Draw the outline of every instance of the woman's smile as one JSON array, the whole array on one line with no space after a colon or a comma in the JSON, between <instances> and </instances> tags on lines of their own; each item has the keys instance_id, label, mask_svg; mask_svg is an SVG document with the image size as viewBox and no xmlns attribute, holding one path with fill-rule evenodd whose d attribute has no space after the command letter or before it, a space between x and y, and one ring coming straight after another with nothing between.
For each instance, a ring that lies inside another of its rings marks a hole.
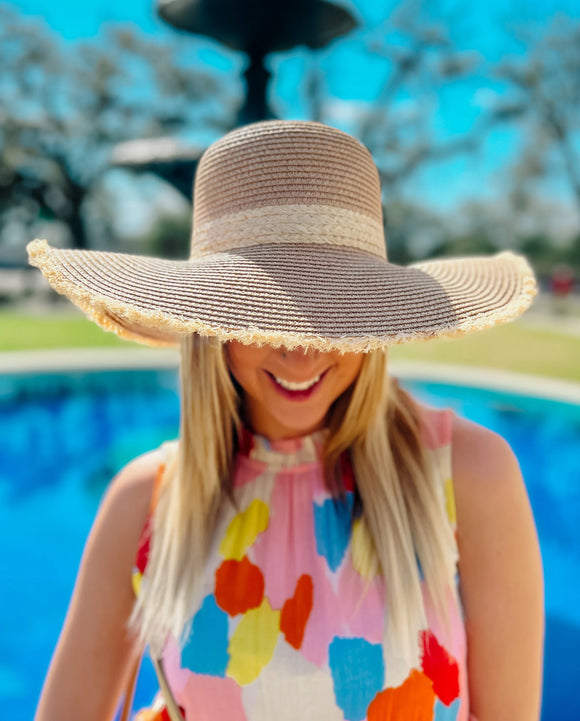
<instances>
[{"instance_id":1,"label":"woman's smile","mask_svg":"<svg viewBox=\"0 0 580 721\"><path fill-rule=\"evenodd\" d=\"M329 369L326 370L305 381L291 381L280 377L266 370L266 372L273 382L274 386L279 393L284 397L292 400L299 401L305 400L311 397L320 387Z\"/></svg>"},{"instance_id":2,"label":"woman's smile","mask_svg":"<svg viewBox=\"0 0 580 721\"><path fill-rule=\"evenodd\" d=\"M226 344L226 353L230 371L242 390L246 421L252 430L273 440L304 435L324 427L330 407L336 400L355 380L361 367L363 355L357 353L321 352L316 350L277 348L270 346L245 345L237 341Z\"/></svg>"}]
</instances>

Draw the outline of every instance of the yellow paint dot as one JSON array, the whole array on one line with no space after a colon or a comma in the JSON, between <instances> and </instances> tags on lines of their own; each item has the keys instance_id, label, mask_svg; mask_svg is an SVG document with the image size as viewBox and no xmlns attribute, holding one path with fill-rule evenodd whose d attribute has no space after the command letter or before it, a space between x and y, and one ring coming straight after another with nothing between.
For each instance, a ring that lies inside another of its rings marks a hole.
<instances>
[{"instance_id":1,"label":"yellow paint dot","mask_svg":"<svg viewBox=\"0 0 580 721\"><path fill-rule=\"evenodd\" d=\"M265 502L255 499L244 512L237 514L230 523L220 545L220 553L226 560L242 560L248 549L255 541L258 535L267 528L269 520L269 508Z\"/></svg>"},{"instance_id":2,"label":"yellow paint dot","mask_svg":"<svg viewBox=\"0 0 580 721\"><path fill-rule=\"evenodd\" d=\"M138 570L134 570L132 577L132 585L135 595L135 596L139 596L142 579L142 574Z\"/></svg>"},{"instance_id":3,"label":"yellow paint dot","mask_svg":"<svg viewBox=\"0 0 580 721\"><path fill-rule=\"evenodd\" d=\"M269 601L265 598L260 606L247 612L239 623L231 637L228 648L228 653L230 657L226 672L227 676L231 677L240 685L247 685L254 681L273 656L279 635L280 623L280 611L271 609Z\"/></svg>"},{"instance_id":4,"label":"yellow paint dot","mask_svg":"<svg viewBox=\"0 0 580 721\"><path fill-rule=\"evenodd\" d=\"M352 535L352 554L353 566L358 573L366 579L370 579L379 574L379 565L374 544L364 520L359 518L354 521Z\"/></svg>"},{"instance_id":5,"label":"yellow paint dot","mask_svg":"<svg viewBox=\"0 0 580 721\"><path fill-rule=\"evenodd\" d=\"M449 478L445 481L444 488L446 504L446 509L447 515L451 523L454 525L456 524L456 511L454 495L453 483L451 478Z\"/></svg>"}]
</instances>

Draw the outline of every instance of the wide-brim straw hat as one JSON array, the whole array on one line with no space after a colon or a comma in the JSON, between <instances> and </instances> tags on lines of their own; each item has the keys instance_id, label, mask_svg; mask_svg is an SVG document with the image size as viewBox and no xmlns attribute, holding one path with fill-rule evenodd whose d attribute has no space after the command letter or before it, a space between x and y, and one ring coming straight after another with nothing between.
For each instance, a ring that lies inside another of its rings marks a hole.
<instances>
[{"instance_id":1,"label":"wide-brim straw hat","mask_svg":"<svg viewBox=\"0 0 580 721\"><path fill-rule=\"evenodd\" d=\"M507 251L490 256L441 259L401 266L387 261L379 177L370 153L357 140L339 130L314 122L270 121L242 127L224 136L204 153L196 174L191 254L189 260L171 260L110 252L57 249L38 239L28 245L31 264L39 267L54 289L63 294L103 328L147 345L174 345L184 334L197 333L240 342L347 351L366 351L412 340L458 336L513 320L529 306L536 292L535 277L524 257Z\"/></svg>"}]
</instances>

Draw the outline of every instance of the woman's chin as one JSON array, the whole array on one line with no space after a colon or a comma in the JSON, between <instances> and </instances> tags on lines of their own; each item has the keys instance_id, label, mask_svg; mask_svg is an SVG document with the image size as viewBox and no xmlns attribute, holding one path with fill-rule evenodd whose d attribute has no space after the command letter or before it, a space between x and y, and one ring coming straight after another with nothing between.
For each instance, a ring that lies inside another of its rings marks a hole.
<instances>
[{"instance_id":1,"label":"woman's chin","mask_svg":"<svg viewBox=\"0 0 580 721\"><path fill-rule=\"evenodd\" d=\"M324 427L326 419L326 413L318 413L311 416L306 416L302 413L300 417L293 418L291 414L272 419L271 430L267 435L273 440L287 438L298 437L308 435Z\"/></svg>"}]
</instances>

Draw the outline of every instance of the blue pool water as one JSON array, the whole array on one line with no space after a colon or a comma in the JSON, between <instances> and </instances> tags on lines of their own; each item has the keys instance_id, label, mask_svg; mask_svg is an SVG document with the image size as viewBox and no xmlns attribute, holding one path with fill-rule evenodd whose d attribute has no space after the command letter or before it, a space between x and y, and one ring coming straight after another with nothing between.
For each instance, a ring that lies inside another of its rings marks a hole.
<instances>
[{"instance_id":1,"label":"blue pool water","mask_svg":"<svg viewBox=\"0 0 580 721\"><path fill-rule=\"evenodd\" d=\"M2 608L3 632L0 636L0 706L2 717L17 721L31 720L44 676L65 614L84 543L100 499L110 478L132 457L176 436L178 423L177 380L174 372L146 370L0 377L0 549L0 577L3 581ZM576 689L580 671L580 406L439 383L403 382L404 386L432 406L451 406L459 413L499 432L508 440L520 460L537 523L544 562L547 623L544 686L543 721L577 721L580 717L580 702ZM153 669L145 662L138 686L136 705L148 703L154 687Z\"/></svg>"}]
</instances>

